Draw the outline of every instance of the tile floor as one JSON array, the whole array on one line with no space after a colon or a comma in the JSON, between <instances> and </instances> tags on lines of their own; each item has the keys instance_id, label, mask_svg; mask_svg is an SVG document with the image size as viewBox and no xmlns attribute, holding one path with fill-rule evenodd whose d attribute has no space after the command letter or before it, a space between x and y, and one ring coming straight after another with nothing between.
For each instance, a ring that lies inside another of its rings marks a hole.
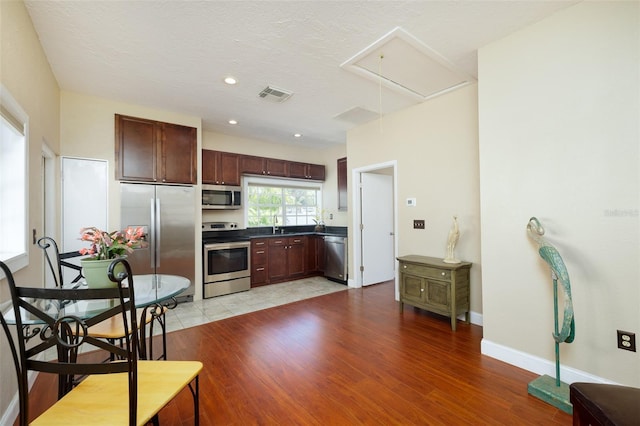
<instances>
[{"instance_id":1,"label":"tile floor","mask_svg":"<svg viewBox=\"0 0 640 426\"><path fill-rule=\"evenodd\" d=\"M265 309L310 298L348 289L346 285L339 284L321 277L311 277L305 279L257 287L247 291L191 302L180 303L175 309L167 311L166 316L167 332L174 331L259 310Z\"/></svg>"}]
</instances>

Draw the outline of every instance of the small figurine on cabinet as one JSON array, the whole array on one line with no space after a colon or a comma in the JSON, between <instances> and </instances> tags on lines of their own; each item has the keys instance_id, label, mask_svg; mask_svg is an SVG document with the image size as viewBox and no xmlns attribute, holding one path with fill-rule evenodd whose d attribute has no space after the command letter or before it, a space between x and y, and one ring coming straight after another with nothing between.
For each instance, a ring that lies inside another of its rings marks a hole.
<instances>
[{"instance_id":1,"label":"small figurine on cabinet","mask_svg":"<svg viewBox=\"0 0 640 426\"><path fill-rule=\"evenodd\" d=\"M458 241L460 234L457 220L457 216L453 216L453 224L451 229L449 232L447 245L446 256L443 260L445 263L456 264L461 263L461 261L455 257L455 247Z\"/></svg>"}]
</instances>

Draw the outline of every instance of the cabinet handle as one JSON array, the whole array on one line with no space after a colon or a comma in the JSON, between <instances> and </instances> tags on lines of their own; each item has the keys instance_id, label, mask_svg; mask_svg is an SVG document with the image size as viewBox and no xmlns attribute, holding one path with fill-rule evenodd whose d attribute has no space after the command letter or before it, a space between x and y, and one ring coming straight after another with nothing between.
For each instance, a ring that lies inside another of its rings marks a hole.
<instances>
[{"instance_id":1,"label":"cabinet handle","mask_svg":"<svg viewBox=\"0 0 640 426\"><path fill-rule=\"evenodd\" d=\"M259 250L261 251L256 251L256 254L263 254L266 252L263 250Z\"/></svg>"},{"instance_id":2,"label":"cabinet handle","mask_svg":"<svg viewBox=\"0 0 640 426\"><path fill-rule=\"evenodd\" d=\"M255 244L256 246L263 245L266 243L264 242L256 242Z\"/></svg>"},{"instance_id":3,"label":"cabinet handle","mask_svg":"<svg viewBox=\"0 0 640 426\"><path fill-rule=\"evenodd\" d=\"M421 288L421 292L424 292L424 288Z\"/></svg>"},{"instance_id":4,"label":"cabinet handle","mask_svg":"<svg viewBox=\"0 0 640 426\"><path fill-rule=\"evenodd\" d=\"M257 268L256 271L264 271L265 268L263 267L259 267L261 268Z\"/></svg>"},{"instance_id":5,"label":"cabinet handle","mask_svg":"<svg viewBox=\"0 0 640 426\"><path fill-rule=\"evenodd\" d=\"M445 276L445 272L441 272L441 275L444 276Z\"/></svg>"},{"instance_id":6,"label":"cabinet handle","mask_svg":"<svg viewBox=\"0 0 640 426\"><path fill-rule=\"evenodd\" d=\"M296 239L295 238L294 243L298 243L302 241L298 239Z\"/></svg>"},{"instance_id":7,"label":"cabinet handle","mask_svg":"<svg viewBox=\"0 0 640 426\"><path fill-rule=\"evenodd\" d=\"M407 265L403 265L403 268L406 269L407 267Z\"/></svg>"}]
</instances>

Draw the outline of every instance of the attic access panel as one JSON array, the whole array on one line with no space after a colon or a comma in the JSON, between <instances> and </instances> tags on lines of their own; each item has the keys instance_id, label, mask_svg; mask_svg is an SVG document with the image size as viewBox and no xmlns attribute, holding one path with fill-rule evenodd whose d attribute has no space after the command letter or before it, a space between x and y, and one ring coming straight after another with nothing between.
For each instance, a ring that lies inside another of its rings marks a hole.
<instances>
[{"instance_id":1,"label":"attic access panel","mask_svg":"<svg viewBox=\"0 0 640 426\"><path fill-rule=\"evenodd\" d=\"M401 28L397 27L393 30L342 64L341 67L400 93L407 95L419 101L423 101L471 83L474 78L459 70L450 62Z\"/></svg>"}]
</instances>

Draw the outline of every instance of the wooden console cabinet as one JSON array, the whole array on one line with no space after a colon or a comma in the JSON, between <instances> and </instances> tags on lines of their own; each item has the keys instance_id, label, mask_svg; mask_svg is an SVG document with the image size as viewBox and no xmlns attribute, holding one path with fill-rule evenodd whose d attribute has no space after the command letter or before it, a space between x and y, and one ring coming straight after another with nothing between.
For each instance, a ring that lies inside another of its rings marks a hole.
<instances>
[{"instance_id":1,"label":"wooden console cabinet","mask_svg":"<svg viewBox=\"0 0 640 426\"><path fill-rule=\"evenodd\" d=\"M470 294L470 273L471 263L463 262L456 264L444 263L442 259L415 255L409 255L398 258L400 278L400 311L402 312L404 303L432 312L450 317L452 330L456 331L456 316L465 313L465 322L469 324Z\"/></svg>"}]
</instances>

